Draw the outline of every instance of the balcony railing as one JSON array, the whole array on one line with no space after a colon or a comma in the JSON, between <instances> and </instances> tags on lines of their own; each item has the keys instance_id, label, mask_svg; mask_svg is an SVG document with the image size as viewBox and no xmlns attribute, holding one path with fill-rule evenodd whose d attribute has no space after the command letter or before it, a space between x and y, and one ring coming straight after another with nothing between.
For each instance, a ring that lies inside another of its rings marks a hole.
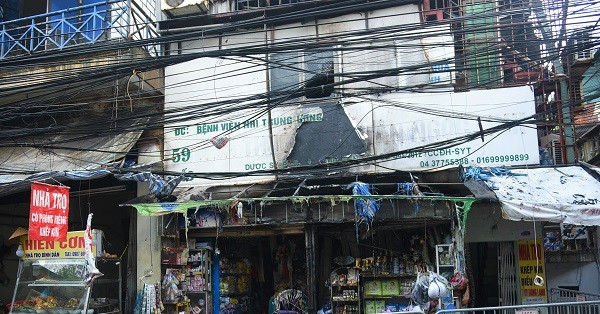
<instances>
[{"instance_id":1,"label":"balcony railing","mask_svg":"<svg viewBox=\"0 0 600 314\"><path fill-rule=\"evenodd\" d=\"M0 23L0 60L15 56L30 54L41 51L54 50L61 50L69 47L92 44L109 40L140 39L152 38L158 36L154 27L154 20L148 12L138 5L132 10L131 1L113 0L95 3L4 22ZM155 47L144 47L152 53L157 53Z\"/></svg>"}]
</instances>

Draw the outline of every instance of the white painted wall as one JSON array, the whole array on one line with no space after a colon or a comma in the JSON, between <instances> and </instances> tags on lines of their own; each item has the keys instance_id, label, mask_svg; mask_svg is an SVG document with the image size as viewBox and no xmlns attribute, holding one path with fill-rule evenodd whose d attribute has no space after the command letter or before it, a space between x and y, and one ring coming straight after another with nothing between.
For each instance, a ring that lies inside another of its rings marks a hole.
<instances>
[{"instance_id":1,"label":"white painted wall","mask_svg":"<svg viewBox=\"0 0 600 314\"><path fill-rule=\"evenodd\" d=\"M256 55L257 59L239 58L202 58L168 67L166 71L166 110L174 110L173 115L197 117L168 126L165 130L165 150L175 158L165 163L166 170L181 172L240 172L274 169L270 145L267 114L263 109L244 109L240 107L254 103L244 98L267 92L267 69L264 56ZM366 148L363 156L382 154L429 144L479 131L477 121L448 118L449 112L512 120L534 114L533 92L527 87L509 89L454 93L440 89L440 93L419 93L397 92L373 96L368 99L343 97L340 102L356 133ZM393 48L365 50L366 47L376 48L384 43L359 32L366 30L396 29L401 31L404 24L418 22L420 18L416 4L348 15L338 17L277 26L272 30L243 31L243 34L223 35L220 39L198 40L181 43L182 53L243 47L268 42L284 42L296 37L326 40L336 47L352 48L334 54L334 69L344 75L421 64L426 71L428 62L452 58L453 50L440 44L453 41L441 29L436 32L443 35L421 39L411 39L403 44L439 43L441 48ZM477 139L462 145L448 154L437 152L402 158L381 163L385 168L366 166L354 168L354 172L401 170L422 170L462 164L497 165L512 164L507 162L483 162L482 157L529 154L528 164L538 163L536 129L519 127L499 135L487 136L484 143ZM320 99L321 109L292 103L279 106L272 110L275 159L280 168L294 164L295 160L287 160L296 142L296 131L306 122L298 118L304 114L328 114L324 106L334 107L339 98ZM432 78L432 75L402 75L379 78L373 81L348 84L342 87L348 89L373 87L379 84L404 87L426 84L436 79L451 82L453 73L447 72ZM233 101L221 107L236 108L228 115L204 117L213 108L201 104L213 104L219 101ZM352 34L367 40L359 45L345 46L344 40L337 39L340 34ZM271 175L223 180L218 184L227 184L272 179ZM226 136L229 142L220 149L209 142L219 135ZM195 179L181 183L182 186L209 184L214 185L215 181ZM241 123L242 127L227 133L230 123ZM331 142L332 151L344 142L340 139L337 143ZM417 107L425 111L417 112L404 105ZM483 129L497 124L483 122ZM442 109L433 116L427 113ZM345 156L342 158L356 158L361 156ZM308 123L324 123L319 120ZM185 149L185 159L181 153Z\"/></svg>"}]
</instances>

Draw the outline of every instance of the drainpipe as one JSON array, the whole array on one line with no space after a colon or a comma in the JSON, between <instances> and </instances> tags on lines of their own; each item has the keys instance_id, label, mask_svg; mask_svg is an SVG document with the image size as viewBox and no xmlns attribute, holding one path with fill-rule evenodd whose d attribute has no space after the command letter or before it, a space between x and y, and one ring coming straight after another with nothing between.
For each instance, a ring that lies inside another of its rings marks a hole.
<instances>
[{"instance_id":1,"label":"drainpipe","mask_svg":"<svg viewBox=\"0 0 600 314\"><path fill-rule=\"evenodd\" d=\"M267 52L265 55L265 59L267 63L266 72L266 76L267 100L268 109L267 113L268 125L269 140L272 159L273 165L273 169L278 170L274 147L273 129L272 122L272 113L270 91L271 91L270 72L270 67L269 56ZM273 38L269 39L269 30L267 24L264 24L265 42L267 46L272 42Z\"/></svg>"}]
</instances>

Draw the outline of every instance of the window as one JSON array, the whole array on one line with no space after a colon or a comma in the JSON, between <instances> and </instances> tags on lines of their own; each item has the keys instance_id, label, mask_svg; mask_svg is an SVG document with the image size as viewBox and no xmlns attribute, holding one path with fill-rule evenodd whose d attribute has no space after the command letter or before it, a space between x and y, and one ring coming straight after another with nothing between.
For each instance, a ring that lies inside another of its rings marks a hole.
<instances>
[{"instance_id":1,"label":"window","mask_svg":"<svg viewBox=\"0 0 600 314\"><path fill-rule=\"evenodd\" d=\"M20 16L20 1L18 0L6 0L1 4L0 5L0 11L1 15L0 17L0 21L8 21L18 19Z\"/></svg>"},{"instance_id":2,"label":"window","mask_svg":"<svg viewBox=\"0 0 600 314\"><path fill-rule=\"evenodd\" d=\"M246 10L274 6L287 5L297 3L304 2L308 0L236 0L236 10Z\"/></svg>"},{"instance_id":3,"label":"window","mask_svg":"<svg viewBox=\"0 0 600 314\"><path fill-rule=\"evenodd\" d=\"M333 93L334 74L333 51L325 51L323 52L295 52L275 54L270 56L270 91L276 95L284 97L295 94L305 98L318 98L331 97Z\"/></svg>"},{"instance_id":4,"label":"window","mask_svg":"<svg viewBox=\"0 0 600 314\"><path fill-rule=\"evenodd\" d=\"M573 252L586 251L594 247L593 239L595 232L595 227L589 227L570 224L549 224L544 227L544 237L543 242L545 251L550 252L556 252L560 251L565 252ZM585 203L597 203L599 200L582 199L578 201Z\"/></svg>"},{"instance_id":5,"label":"window","mask_svg":"<svg viewBox=\"0 0 600 314\"><path fill-rule=\"evenodd\" d=\"M424 0L423 5L423 12L425 21L433 21L447 19L451 18L455 18L459 16L459 0Z\"/></svg>"},{"instance_id":6,"label":"window","mask_svg":"<svg viewBox=\"0 0 600 314\"><path fill-rule=\"evenodd\" d=\"M494 2L482 2L465 5L465 15L469 16L464 23L464 28L470 31L464 32L465 48L465 58L467 70L468 82L469 86L474 87L479 87L483 85L493 84L499 82L499 55L496 46L497 34L493 27L495 20L490 14L494 11Z\"/></svg>"},{"instance_id":7,"label":"window","mask_svg":"<svg viewBox=\"0 0 600 314\"><path fill-rule=\"evenodd\" d=\"M572 79L569 88L571 104L574 106L581 106L583 101L582 92L582 80L580 79Z\"/></svg>"},{"instance_id":8,"label":"window","mask_svg":"<svg viewBox=\"0 0 600 314\"><path fill-rule=\"evenodd\" d=\"M465 0L464 13L465 20L461 25L462 30L457 33L457 59L461 61L464 68L461 79L469 87L486 87L490 85L500 85L508 83L517 84L524 84L541 78L541 68L538 64L541 56L539 40L534 31L529 8L531 2L524 0Z\"/></svg>"}]
</instances>

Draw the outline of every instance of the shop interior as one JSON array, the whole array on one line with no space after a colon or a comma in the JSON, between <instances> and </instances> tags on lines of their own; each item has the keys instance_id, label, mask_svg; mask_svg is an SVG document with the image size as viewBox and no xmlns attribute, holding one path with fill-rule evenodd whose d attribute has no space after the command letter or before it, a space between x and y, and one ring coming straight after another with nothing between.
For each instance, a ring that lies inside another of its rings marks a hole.
<instances>
[{"instance_id":1,"label":"shop interior","mask_svg":"<svg viewBox=\"0 0 600 314\"><path fill-rule=\"evenodd\" d=\"M330 304L334 313L372 313L386 311L402 311L411 304L410 299L412 286L417 276L417 272L432 270L447 278L453 277L455 267L455 262L450 249L453 240L450 221L439 221L407 220L402 222L374 224L367 229L361 229L357 238L354 224L348 224L319 228L318 238L317 266L318 277L321 281L318 291L318 306Z\"/></svg>"},{"instance_id":2,"label":"shop interior","mask_svg":"<svg viewBox=\"0 0 600 314\"><path fill-rule=\"evenodd\" d=\"M306 292L306 255L304 234L295 234L264 237L221 238L217 241L221 252L219 259L220 283L220 313L271 313L275 310L276 302L286 303L282 296L278 299L282 292L290 289ZM282 307L293 310L291 304L281 304ZM303 303L307 300L294 300L289 303Z\"/></svg>"},{"instance_id":3,"label":"shop interior","mask_svg":"<svg viewBox=\"0 0 600 314\"><path fill-rule=\"evenodd\" d=\"M282 225L280 234L273 230L267 232L257 226L250 227L234 226L227 228L206 228L218 224L209 215L201 214L203 223L196 221L186 229L179 227L176 240L168 236L163 237L163 277L175 272L179 278L173 288L172 299L164 302L167 314L187 307L194 313L194 308L203 313L209 313L211 304L219 307L218 313L273 313L277 310L287 310L299 313L308 310L308 275L314 278L316 296L315 309L333 307L333 313L374 313L380 311L401 311L409 305L412 285L419 272L430 270L450 279L455 273L455 256L452 252L453 234L451 221L447 219L407 220L400 222L375 223L367 228L360 228L358 239L354 223L345 223L315 226L315 236L314 251L313 274L309 274L311 261L307 260L307 236L302 228L292 232ZM218 271L218 284L210 284L216 277ZM162 220L168 225L170 220L166 215ZM198 260L211 262L199 266ZM197 293L204 293L204 297L198 299ZM457 302L451 296L447 303ZM218 236L206 237L217 232ZM218 300L210 300L218 294Z\"/></svg>"},{"instance_id":4,"label":"shop interior","mask_svg":"<svg viewBox=\"0 0 600 314\"><path fill-rule=\"evenodd\" d=\"M97 267L105 275L95 280L90 299L90 306L96 308L98 313L125 312L126 289L128 268L128 258L134 248L129 248L130 236L135 236L135 218L135 209L119 207L119 205L135 196L135 183L119 181L111 177L82 181L67 181L61 184L70 185L69 231L84 230L88 213L93 213L92 228L102 230L103 257L97 257ZM9 239L10 235L18 228L28 229L29 202L30 192L25 191L0 198L0 215L7 218L0 223L0 235L5 252L0 263L5 280L0 285L0 300L8 306L12 302L18 271L19 259L15 254L18 247L18 239ZM18 294L15 301L22 304L32 297L43 296L50 301L56 299L56 307L67 304L71 298L77 298L78 303L81 296L79 288L69 288L78 292L69 297L51 293L65 292L64 288L37 287L22 295ZM36 273L46 274L38 263L29 269L30 274ZM66 265L58 271L63 273L78 267L76 262L71 265ZM48 276L55 276L59 281L62 277L53 272L48 272ZM51 306L54 302L47 302L39 305ZM38 298L41 303L45 300ZM135 288L133 298L135 301ZM25 267L23 271L28 271Z\"/></svg>"}]
</instances>

